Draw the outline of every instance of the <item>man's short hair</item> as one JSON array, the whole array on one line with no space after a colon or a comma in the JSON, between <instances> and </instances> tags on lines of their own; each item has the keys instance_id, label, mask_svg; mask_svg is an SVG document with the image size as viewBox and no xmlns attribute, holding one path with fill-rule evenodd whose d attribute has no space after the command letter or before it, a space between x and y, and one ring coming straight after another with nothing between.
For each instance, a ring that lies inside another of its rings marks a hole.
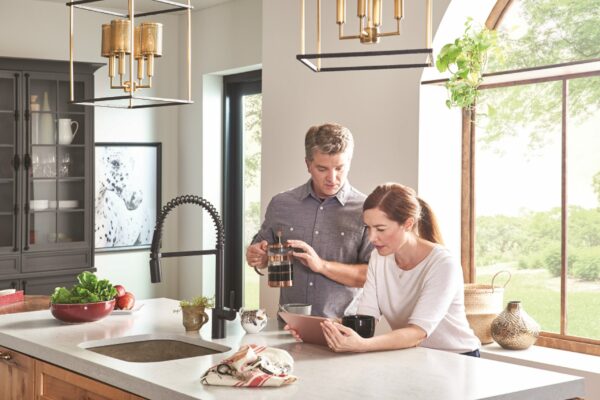
<instances>
[{"instance_id":1,"label":"man's short hair","mask_svg":"<svg viewBox=\"0 0 600 400\"><path fill-rule=\"evenodd\" d=\"M308 161L312 161L315 151L330 155L348 152L351 158L354 146L353 136L349 129L341 125L334 123L326 123L318 126L312 126L307 132L305 138L305 156Z\"/></svg>"}]
</instances>

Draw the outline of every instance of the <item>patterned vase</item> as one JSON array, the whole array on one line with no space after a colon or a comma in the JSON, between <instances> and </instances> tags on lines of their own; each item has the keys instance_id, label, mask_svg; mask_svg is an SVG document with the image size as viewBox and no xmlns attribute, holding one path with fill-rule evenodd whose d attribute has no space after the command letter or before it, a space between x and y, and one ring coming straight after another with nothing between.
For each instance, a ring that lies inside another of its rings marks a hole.
<instances>
[{"instance_id":1,"label":"patterned vase","mask_svg":"<svg viewBox=\"0 0 600 400\"><path fill-rule=\"evenodd\" d=\"M494 340L505 349L518 350L526 349L536 342L540 329L539 324L528 315L522 307L520 301L510 301L505 310L498 315L493 321L491 327L491 333Z\"/></svg>"}]
</instances>

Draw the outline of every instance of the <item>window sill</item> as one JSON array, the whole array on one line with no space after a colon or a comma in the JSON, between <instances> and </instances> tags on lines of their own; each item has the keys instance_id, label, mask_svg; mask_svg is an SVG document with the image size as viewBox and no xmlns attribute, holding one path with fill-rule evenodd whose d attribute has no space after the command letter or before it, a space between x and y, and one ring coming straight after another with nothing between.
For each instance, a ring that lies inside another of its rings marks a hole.
<instances>
[{"instance_id":1,"label":"window sill","mask_svg":"<svg viewBox=\"0 0 600 400\"><path fill-rule=\"evenodd\" d=\"M495 343L484 345L480 350L482 358L548 370L585 377L585 386L586 398L593 399L600 399L600 357L596 356L556 349L538 346L532 346L525 350L505 350Z\"/></svg>"}]
</instances>

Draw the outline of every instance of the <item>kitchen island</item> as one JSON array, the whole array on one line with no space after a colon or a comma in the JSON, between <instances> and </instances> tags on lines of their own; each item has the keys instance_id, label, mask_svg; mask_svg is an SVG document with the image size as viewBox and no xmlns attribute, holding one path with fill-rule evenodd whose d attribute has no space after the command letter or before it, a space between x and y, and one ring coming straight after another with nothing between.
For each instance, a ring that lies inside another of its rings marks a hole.
<instances>
[{"instance_id":1,"label":"kitchen island","mask_svg":"<svg viewBox=\"0 0 600 400\"><path fill-rule=\"evenodd\" d=\"M178 308L178 301L166 299L142 300L144 305L139 311L123 315L113 315L93 323L68 325L54 319L49 310L38 311L0 316L0 346L7 348L146 398L170 400L197 399L245 399L249 396L265 399L289 399L293 398L332 399L392 398L461 400L470 399L568 399L582 396L584 392L583 378L499 362L458 355L424 348L416 348L394 351L359 354L335 354L325 347L295 342L289 333L279 330L273 317L266 330L257 334L244 334L238 320L226 323L227 338L214 340L210 336L210 323L205 325L198 334L186 334L181 323L181 314L172 312ZM207 369L230 355L242 345L252 343L286 349L295 360L293 373L299 380L289 386L278 388L232 388L201 385L200 378ZM103 343L110 339L140 335L173 335L180 335L193 340L200 338L231 348L227 352L168 361L141 363L123 361L90 351L85 348L97 341Z\"/></svg>"}]
</instances>

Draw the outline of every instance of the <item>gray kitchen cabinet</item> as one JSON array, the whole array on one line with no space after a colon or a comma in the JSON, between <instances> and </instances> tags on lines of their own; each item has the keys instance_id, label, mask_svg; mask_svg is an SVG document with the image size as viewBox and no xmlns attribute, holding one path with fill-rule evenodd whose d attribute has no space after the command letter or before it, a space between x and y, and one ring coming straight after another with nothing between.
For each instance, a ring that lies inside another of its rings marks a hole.
<instances>
[{"instance_id":1,"label":"gray kitchen cabinet","mask_svg":"<svg viewBox=\"0 0 600 400\"><path fill-rule=\"evenodd\" d=\"M70 104L69 64L65 62L6 58L0 58L0 286L15 286L29 294L49 294L57 286L66 286L72 284L76 275L83 270L93 270L93 165L94 153L93 108ZM101 64L76 63L74 70L74 90L78 98L94 98L93 73Z\"/></svg>"},{"instance_id":2,"label":"gray kitchen cabinet","mask_svg":"<svg viewBox=\"0 0 600 400\"><path fill-rule=\"evenodd\" d=\"M62 286L67 287L74 285L77 281L76 276L73 272L70 272L64 275L50 276L43 275L43 276L20 279L0 280L0 290L7 289L11 289L23 290L30 295L47 295L52 293L56 287Z\"/></svg>"}]
</instances>

